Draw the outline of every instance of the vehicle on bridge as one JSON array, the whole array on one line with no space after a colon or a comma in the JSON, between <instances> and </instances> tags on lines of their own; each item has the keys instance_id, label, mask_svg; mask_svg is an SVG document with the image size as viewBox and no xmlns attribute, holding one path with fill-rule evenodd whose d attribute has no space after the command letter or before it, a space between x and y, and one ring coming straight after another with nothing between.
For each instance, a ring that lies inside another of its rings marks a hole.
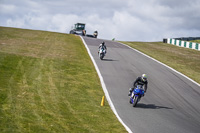
<instances>
[{"instance_id":1,"label":"vehicle on bridge","mask_svg":"<svg viewBox=\"0 0 200 133\"><path fill-rule=\"evenodd\" d=\"M85 25L87 24L81 23L76 23L76 25L75 23L73 27L72 25L72 31L71 29L69 33L72 34L77 34L78 35L90 37L97 38L98 34L98 31L94 31L93 35L89 34L86 34Z\"/></svg>"},{"instance_id":2,"label":"vehicle on bridge","mask_svg":"<svg viewBox=\"0 0 200 133\"><path fill-rule=\"evenodd\" d=\"M74 29L70 30L70 34L74 34L81 35L85 36L86 35L85 24L83 23L77 23L73 26L75 27L71 27Z\"/></svg>"}]
</instances>

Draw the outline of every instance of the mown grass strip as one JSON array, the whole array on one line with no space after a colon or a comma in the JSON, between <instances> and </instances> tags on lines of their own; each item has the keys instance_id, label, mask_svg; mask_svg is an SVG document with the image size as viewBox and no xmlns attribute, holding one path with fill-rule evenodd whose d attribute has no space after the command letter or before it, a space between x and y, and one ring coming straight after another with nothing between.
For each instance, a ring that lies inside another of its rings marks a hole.
<instances>
[{"instance_id":1,"label":"mown grass strip","mask_svg":"<svg viewBox=\"0 0 200 133\"><path fill-rule=\"evenodd\" d=\"M190 49L179 47L164 43L160 42L121 42L128 45L150 56L167 65L171 67L189 77L195 81L199 83L200 83L200 51Z\"/></svg>"},{"instance_id":2,"label":"mown grass strip","mask_svg":"<svg viewBox=\"0 0 200 133\"><path fill-rule=\"evenodd\" d=\"M105 106L101 107L101 99L104 94L100 84L99 78L82 42L78 36L56 33L50 32L26 30L20 29L0 27L0 133L7 132L23 133L32 132L57 132L61 133L72 132L100 132L126 132L125 128L120 123L115 116L106 101Z\"/></svg>"}]
</instances>

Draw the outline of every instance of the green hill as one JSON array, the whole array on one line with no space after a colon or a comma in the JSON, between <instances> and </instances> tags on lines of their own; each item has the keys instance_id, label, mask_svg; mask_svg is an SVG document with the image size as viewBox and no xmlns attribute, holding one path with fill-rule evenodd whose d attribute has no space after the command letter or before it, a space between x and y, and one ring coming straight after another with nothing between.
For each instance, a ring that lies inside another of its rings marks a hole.
<instances>
[{"instance_id":1,"label":"green hill","mask_svg":"<svg viewBox=\"0 0 200 133\"><path fill-rule=\"evenodd\" d=\"M0 27L0 132L2 133L6 132L19 133L36 132L34 133L45 132L49 133L52 132L58 133L87 132L113 132L117 133L127 132L121 124L111 110L107 102L106 102L104 107L100 106L102 96L104 95L98 76L85 48L81 40L78 36L65 34L41 31L28 30L12 28Z\"/></svg>"},{"instance_id":2,"label":"green hill","mask_svg":"<svg viewBox=\"0 0 200 133\"><path fill-rule=\"evenodd\" d=\"M181 47L175 46L173 45L160 42L121 42L128 45L138 50L167 65L171 67L189 77L200 84L200 51L195 50Z\"/></svg>"}]
</instances>

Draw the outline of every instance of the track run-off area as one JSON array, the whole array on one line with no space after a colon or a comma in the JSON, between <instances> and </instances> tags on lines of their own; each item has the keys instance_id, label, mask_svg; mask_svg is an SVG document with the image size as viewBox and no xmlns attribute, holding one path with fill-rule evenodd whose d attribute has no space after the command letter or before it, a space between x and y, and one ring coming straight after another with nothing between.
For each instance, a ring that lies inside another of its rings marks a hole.
<instances>
[{"instance_id":1,"label":"track run-off area","mask_svg":"<svg viewBox=\"0 0 200 133\"><path fill-rule=\"evenodd\" d=\"M117 42L92 38L85 37L81 37L88 51L98 73L107 99L112 109L116 116L123 125L127 130L128 132L139 133L199 133L200 129L200 85L194 82L190 79L180 73L165 65L127 46ZM132 84L137 77L142 75L143 73L147 74L149 83L147 92L135 108L129 102L128 92L130 87L132 87ZM98 56L98 46L103 40L106 44L107 48L107 53L103 60L100 60Z\"/></svg>"}]
</instances>

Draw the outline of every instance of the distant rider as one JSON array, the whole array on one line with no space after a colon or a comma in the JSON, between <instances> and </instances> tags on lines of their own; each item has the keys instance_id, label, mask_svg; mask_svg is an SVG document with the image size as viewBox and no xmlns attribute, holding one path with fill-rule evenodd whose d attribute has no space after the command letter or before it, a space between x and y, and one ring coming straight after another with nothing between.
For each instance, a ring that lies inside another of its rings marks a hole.
<instances>
[{"instance_id":1,"label":"distant rider","mask_svg":"<svg viewBox=\"0 0 200 133\"><path fill-rule=\"evenodd\" d=\"M137 78L133 84L133 87L131 88L130 88L128 96L131 96L131 94L134 89L135 88L136 88L137 85L142 85L145 93L146 93L147 89L147 85L148 83L146 74L142 74L142 76Z\"/></svg>"},{"instance_id":2,"label":"distant rider","mask_svg":"<svg viewBox=\"0 0 200 133\"><path fill-rule=\"evenodd\" d=\"M106 50L107 50L105 43L106 42L103 42L99 45L98 54L101 47L102 48L105 50L105 54L106 54Z\"/></svg>"},{"instance_id":3,"label":"distant rider","mask_svg":"<svg viewBox=\"0 0 200 133\"><path fill-rule=\"evenodd\" d=\"M97 29L96 31L94 31L93 35L96 39L98 35L98 33Z\"/></svg>"}]
</instances>

